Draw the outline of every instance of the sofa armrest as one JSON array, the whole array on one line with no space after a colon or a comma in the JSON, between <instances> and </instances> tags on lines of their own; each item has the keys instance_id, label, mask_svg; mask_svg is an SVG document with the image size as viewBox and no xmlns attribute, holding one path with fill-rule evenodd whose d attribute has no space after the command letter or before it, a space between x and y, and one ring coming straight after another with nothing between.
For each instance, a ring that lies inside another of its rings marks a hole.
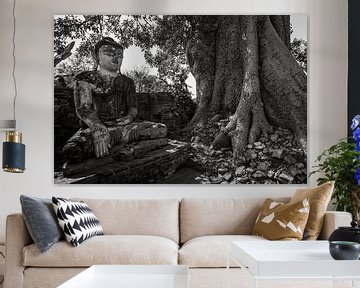
<instances>
[{"instance_id":1,"label":"sofa armrest","mask_svg":"<svg viewBox=\"0 0 360 288\"><path fill-rule=\"evenodd\" d=\"M23 248L33 242L31 237L28 231L22 214L18 213L9 215L6 220L6 237L5 250L6 257L5 264L5 273L4 288L23 288L23 279L25 267L23 265Z\"/></svg>"},{"instance_id":2,"label":"sofa armrest","mask_svg":"<svg viewBox=\"0 0 360 288\"><path fill-rule=\"evenodd\" d=\"M324 220L322 230L320 234L319 239L323 240L327 240L330 236L332 232L336 229L341 226L350 226L350 222L352 221L352 216L350 213L341 211L326 211L324 218Z\"/></svg>"}]
</instances>

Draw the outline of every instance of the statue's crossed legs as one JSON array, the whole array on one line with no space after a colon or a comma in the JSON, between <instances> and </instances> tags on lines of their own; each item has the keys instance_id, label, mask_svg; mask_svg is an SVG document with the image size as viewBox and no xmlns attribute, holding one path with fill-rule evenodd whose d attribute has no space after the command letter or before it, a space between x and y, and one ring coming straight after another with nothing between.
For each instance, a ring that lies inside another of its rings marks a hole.
<instances>
[{"instance_id":1,"label":"statue's crossed legs","mask_svg":"<svg viewBox=\"0 0 360 288\"><path fill-rule=\"evenodd\" d=\"M146 121L142 122L133 122L124 126L123 125L119 126L115 125L107 127L110 134L111 146L119 144L126 144L134 141L156 139L165 137L167 133L167 128L165 124ZM63 149L64 158L68 161L73 162L78 162L94 156L94 146L90 128L85 129L81 128L68 140Z\"/></svg>"}]
</instances>

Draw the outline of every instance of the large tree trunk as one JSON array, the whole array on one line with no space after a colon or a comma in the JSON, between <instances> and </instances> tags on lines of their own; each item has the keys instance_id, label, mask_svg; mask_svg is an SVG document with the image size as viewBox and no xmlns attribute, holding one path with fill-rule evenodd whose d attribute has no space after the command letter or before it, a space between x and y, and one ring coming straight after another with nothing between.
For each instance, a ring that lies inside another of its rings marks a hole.
<instances>
[{"instance_id":1,"label":"large tree trunk","mask_svg":"<svg viewBox=\"0 0 360 288\"><path fill-rule=\"evenodd\" d=\"M307 77L303 70L298 64L289 50L280 38L268 18L260 24L260 46L261 76L263 88L263 99L268 120L275 125L287 128L293 131L297 139L302 143L306 140L307 116Z\"/></svg>"},{"instance_id":2,"label":"large tree trunk","mask_svg":"<svg viewBox=\"0 0 360 288\"><path fill-rule=\"evenodd\" d=\"M192 127L219 113L225 116L231 115L229 124L218 136L214 142L214 147L221 142L222 137L231 137L235 158L239 157L248 143L254 142L261 135L267 135L271 130L271 124L292 130L300 143L306 139L306 75L296 61L289 50L290 42L290 27L289 16L226 16L213 17L210 25L206 16L200 19L200 24L189 43L187 49L187 55L191 71L196 81L198 109L188 127Z\"/></svg>"},{"instance_id":3,"label":"large tree trunk","mask_svg":"<svg viewBox=\"0 0 360 288\"><path fill-rule=\"evenodd\" d=\"M271 23L278 35L282 40L286 46L286 47L290 49L290 16L286 15L280 15L282 16L276 15L271 15L270 18Z\"/></svg>"},{"instance_id":4,"label":"large tree trunk","mask_svg":"<svg viewBox=\"0 0 360 288\"><path fill-rule=\"evenodd\" d=\"M186 51L189 65L191 72L196 79L196 94L198 107L194 116L188 126L189 127L199 123L206 118L211 100L214 87L215 71L215 44L216 42L215 33L217 29L217 17L210 17L208 18L202 18L202 21L199 21L195 34L192 39L189 40Z\"/></svg>"}]
</instances>

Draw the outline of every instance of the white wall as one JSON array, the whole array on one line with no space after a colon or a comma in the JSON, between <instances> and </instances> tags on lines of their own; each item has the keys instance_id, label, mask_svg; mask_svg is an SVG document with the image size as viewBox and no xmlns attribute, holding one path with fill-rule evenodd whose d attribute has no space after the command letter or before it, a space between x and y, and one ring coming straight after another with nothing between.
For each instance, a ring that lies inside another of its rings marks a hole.
<instances>
[{"instance_id":1,"label":"white wall","mask_svg":"<svg viewBox=\"0 0 360 288\"><path fill-rule=\"evenodd\" d=\"M308 13L309 47L308 113L309 125L309 166L313 165L315 157L323 149L346 135L346 112L347 86L346 82L347 64L347 1L343 0L211 0L196 1L192 0L73 0L49 1L39 0L18 0L16 13L17 17L17 31L16 42L18 94L17 110L19 127L22 132L27 151L27 171L22 175L9 174L0 171L0 242L5 240L5 220L7 214L20 211L19 198L20 193L40 197L48 197L55 195L67 197L76 196L98 198L157 198L198 197L250 197L281 196L291 195L298 186L292 185L235 185L231 186L159 185L82 185L70 186L53 184L53 29L53 15L58 14L163 14L275 14ZM11 33L12 29L11 0L0 0L0 119L12 119L11 105L13 90L11 75ZM4 137L4 133L0 133L1 142ZM314 178L309 184L314 186Z\"/></svg>"}]
</instances>

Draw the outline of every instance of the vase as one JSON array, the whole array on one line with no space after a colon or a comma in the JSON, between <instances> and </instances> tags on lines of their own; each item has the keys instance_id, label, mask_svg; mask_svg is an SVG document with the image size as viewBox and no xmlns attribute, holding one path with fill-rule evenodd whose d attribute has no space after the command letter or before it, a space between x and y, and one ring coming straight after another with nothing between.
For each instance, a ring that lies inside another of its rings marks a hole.
<instances>
[{"instance_id":1,"label":"vase","mask_svg":"<svg viewBox=\"0 0 360 288\"><path fill-rule=\"evenodd\" d=\"M329 250L332 257L336 260L358 260L360 256L360 244L356 242L342 241L331 241L329 245Z\"/></svg>"},{"instance_id":2,"label":"vase","mask_svg":"<svg viewBox=\"0 0 360 288\"><path fill-rule=\"evenodd\" d=\"M345 241L356 242L360 244L360 225L359 227L356 221L352 221L349 226L343 226L339 227L333 231L329 238L329 242L334 241Z\"/></svg>"}]
</instances>

